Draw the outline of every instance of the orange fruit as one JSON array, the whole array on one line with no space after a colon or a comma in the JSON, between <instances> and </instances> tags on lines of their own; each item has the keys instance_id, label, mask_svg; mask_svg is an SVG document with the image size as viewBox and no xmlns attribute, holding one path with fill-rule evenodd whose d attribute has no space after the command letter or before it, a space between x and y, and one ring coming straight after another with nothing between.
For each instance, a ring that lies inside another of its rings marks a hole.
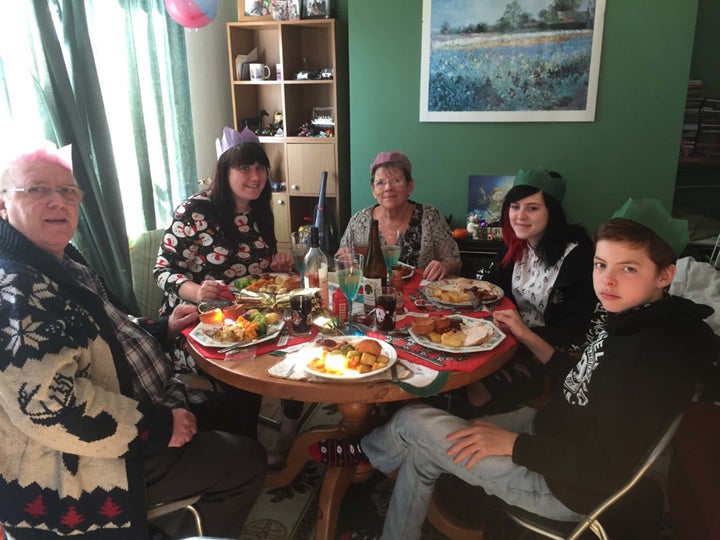
<instances>
[{"instance_id":1,"label":"orange fruit","mask_svg":"<svg viewBox=\"0 0 720 540\"><path fill-rule=\"evenodd\" d=\"M468 233L467 229L461 228L455 228L453 231L453 237L456 239L462 239L467 238L469 233Z\"/></svg>"}]
</instances>

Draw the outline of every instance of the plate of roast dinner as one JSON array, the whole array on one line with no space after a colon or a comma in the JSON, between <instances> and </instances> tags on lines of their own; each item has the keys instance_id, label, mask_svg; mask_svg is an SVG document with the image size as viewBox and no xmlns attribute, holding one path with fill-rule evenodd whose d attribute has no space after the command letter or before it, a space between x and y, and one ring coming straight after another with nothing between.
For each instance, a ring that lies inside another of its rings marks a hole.
<instances>
[{"instance_id":1,"label":"plate of roast dinner","mask_svg":"<svg viewBox=\"0 0 720 540\"><path fill-rule=\"evenodd\" d=\"M418 344L431 349L452 353L469 353L493 350L507 337L502 331L489 320L479 319L457 315L451 315L443 317L412 317L409 333Z\"/></svg>"},{"instance_id":2,"label":"plate of roast dinner","mask_svg":"<svg viewBox=\"0 0 720 540\"><path fill-rule=\"evenodd\" d=\"M397 354L393 347L387 343L376 339L359 336L344 336L326 338L310 343L287 357L288 359L292 356L298 366L302 366L306 372L320 378L351 382L365 379L387 371L397 361Z\"/></svg>"},{"instance_id":3,"label":"plate of roast dinner","mask_svg":"<svg viewBox=\"0 0 720 540\"><path fill-rule=\"evenodd\" d=\"M499 301L504 295L502 289L493 283L465 278L453 278L440 280L430 283L423 288L423 293L427 299L435 303L441 304L454 307L472 307L472 295L482 304L490 304Z\"/></svg>"}]
</instances>

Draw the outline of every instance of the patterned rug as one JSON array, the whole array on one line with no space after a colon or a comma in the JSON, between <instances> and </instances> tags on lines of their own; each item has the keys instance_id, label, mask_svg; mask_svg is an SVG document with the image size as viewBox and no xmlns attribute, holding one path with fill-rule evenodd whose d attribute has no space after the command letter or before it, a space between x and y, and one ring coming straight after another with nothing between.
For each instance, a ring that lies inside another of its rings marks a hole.
<instances>
[{"instance_id":1,"label":"patterned rug","mask_svg":"<svg viewBox=\"0 0 720 540\"><path fill-rule=\"evenodd\" d=\"M318 498L325 469L324 465L309 461L291 484L281 488L265 490L259 497L247 520L241 540L314 540ZM364 484L352 484L345 495L339 515L335 540L370 540L380 535L395 480L377 472ZM486 540L531 540L537 538L510 520L495 499L466 484L461 487L448 478L443 477L439 481L443 495L442 504L475 525L482 523ZM152 536L153 540L178 540L195 535L189 512L181 512L158 519L154 524L164 532ZM301 431L315 426L338 423L340 415L335 405L312 404L307 405L301 421ZM269 449L273 449L278 429L260 423L259 440ZM281 413L279 401L264 398L261 413L266 418L280 419ZM423 526L422 540L448 540L426 521ZM677 540L671 528L667 525L660 536L664 540Z\"/></svg>"},{"instance_id":2,"label":"patterned rug","mask_svg":"<svg viewBox=\"0 0 720 540\"><path fill-rule=\"evenodd\" d=\"M247 520L241 540L314 540L318 498L325 469L324 465L309 461L290 485L280 488L266 490L260 495ZM364 484L352 484L345 495L339 515L335 539L340 540L356 540L371 539L380 535L393 487L395 481L377 472ZM490 498L486 500L474 507L471 512L487 524L486 535L487 540L520 540L524 535ZM195 535L189 512L181 511L175 514L159 518L152 525L161 531L152 536L153 540L178 540ZM340 415L335 405L314 404L307 406L301 421L301 431L314 426L338 423ZM273 449L278 430L261 422L258 433L260 441L269 449ZM265 417L278 420L281 416L279 400L264 398L261 413ZM425 521L422 536L423 540L448 540Z\"/></svg>"}]
</instances>

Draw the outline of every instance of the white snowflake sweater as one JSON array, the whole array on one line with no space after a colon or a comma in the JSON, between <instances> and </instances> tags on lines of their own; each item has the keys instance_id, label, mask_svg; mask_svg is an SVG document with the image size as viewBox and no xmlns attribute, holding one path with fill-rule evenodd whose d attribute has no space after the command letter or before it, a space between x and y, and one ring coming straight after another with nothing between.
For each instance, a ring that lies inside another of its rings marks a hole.
<instances>
[{"instance_id":1,"label":"white snowflake sweater","mask_svg":"<svg viewBox=\"0 0 720 540\"><path fill-rule=\"evenodd\" d=\"M0 523L19 539L44 539L67 535L92 539L142 539L147 537L142 456L166 447L172 431L172 416L169 408L133 400L131 374L121 346L104 311L101 297L75 283L57 259L34 245L4 220L0 220ZM65 254L78 260L82 256L70 245Z\"/></svg>"}]
</instances>

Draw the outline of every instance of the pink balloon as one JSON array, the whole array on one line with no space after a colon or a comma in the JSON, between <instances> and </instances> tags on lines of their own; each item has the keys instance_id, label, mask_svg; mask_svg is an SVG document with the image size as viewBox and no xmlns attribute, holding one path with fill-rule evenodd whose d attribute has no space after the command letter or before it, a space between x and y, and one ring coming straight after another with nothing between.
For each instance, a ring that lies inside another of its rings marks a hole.
<instances>
[{"instance_id":1,"label":"pink balloon","mask_svg":"<svg viewBox=\"0 0 720 540\"><path fill-rule=\"evenodd\" d=\"M218 0L164 0L165 7L170 17L182 26L189 28L199 28L205 26L211 22L216 14Z\"/></svg>"}]
</instances>

